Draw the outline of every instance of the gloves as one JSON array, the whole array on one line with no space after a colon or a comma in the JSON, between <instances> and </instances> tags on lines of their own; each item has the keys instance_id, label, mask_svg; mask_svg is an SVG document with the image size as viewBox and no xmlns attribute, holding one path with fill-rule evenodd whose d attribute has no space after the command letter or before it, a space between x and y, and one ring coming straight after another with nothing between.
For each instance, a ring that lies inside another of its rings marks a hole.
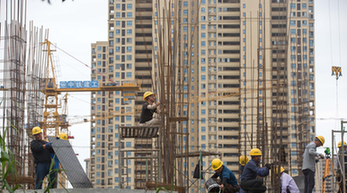
<instances>
[{"instance_id":1,"label":"gloves","mask_svg":"<svg viewBox=\"0 0 347 193\"><path fill-rule=\"evenodd\" d=\"M265 164L265 166L269 171L271 168L270 164L266 163L268 164Z\"/></svg>"},{"instance_id":2,"label":"gloves","mask_svg":"<svg viewBox=\"0 0 347 193\"><path fill-rule=\"evenodd\" d=\"M324 154L320 154L320 156L319 154L320 158L324 159Z\"/></svg>"},{"instance_id":3,"label":"gloves","mask_svg":"<svg viewBox=\"0 0 347 193\"><path fill-rule=\"evenodd\" d=\"M44 144L47 146L45 147L51 147L52 143L49 142L49 143Z\"/></svg>"}]
</instances>

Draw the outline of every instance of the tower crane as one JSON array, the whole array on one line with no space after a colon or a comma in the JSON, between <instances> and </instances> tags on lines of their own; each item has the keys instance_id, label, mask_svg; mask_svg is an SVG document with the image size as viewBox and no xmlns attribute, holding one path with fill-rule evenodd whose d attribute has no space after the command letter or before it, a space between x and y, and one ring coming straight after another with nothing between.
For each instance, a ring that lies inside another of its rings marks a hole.
<instances>
[{"instance_id":1,"label":"tower crane","mask_svg":"<svg viewBox=\"0 0 347 193\"><path fill-rule=\"evenodd\" d=\"M52 43L46 39L42 44L46 46L46 50L42 50L47 53L46 57L47 61L46 66L46 77L41 81L42 91L45 95L44 105L43 120L40 124L43 131L43 138L46 139L47 135L52 136L58 136L61 131L68 133L69 122L67 120L67 98L68 94L65 94L63 98L64 103L63 112L61 115L57 110L61 108L61 104L59 104L58 96L63 92L87 92L110 91L138 91L141 89L136 81L124 81L119 84L113 82L113 83L100 86L77 88L73 87L63 88L58 88L54 71L54 67L52 57L52 52L57 51L51 49Z\"/></svg>"}]
</instances>

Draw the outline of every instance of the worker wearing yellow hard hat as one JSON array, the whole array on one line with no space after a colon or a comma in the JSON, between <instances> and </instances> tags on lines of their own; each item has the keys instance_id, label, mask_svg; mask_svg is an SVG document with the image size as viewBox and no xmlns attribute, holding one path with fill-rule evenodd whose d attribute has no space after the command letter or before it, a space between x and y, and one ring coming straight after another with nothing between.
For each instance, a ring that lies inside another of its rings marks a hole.
<instances>
[{"instance_id":1,"label":"worker wearing yellow hard hat","mask_svg":"<svg viewBox=\"0 0 347 193\"><path fill-rule=\"evenodd\" d=\"M60 168L60 162L56 154L52 153L50 155L53 162L53 170L51 175L55 178L57 177L57 174ZM66 133L61 132L57 138L57 139L60 138L58 139L68 140L68 137ZM57 180L55 180L52 185L51 187L54 188L58 187L57 186Z\"/></svg>"},{"instance_id":2,"label":"worker wearing yellow hard hat","mask_svg":"<svg viewBox=\"0 0 347 193\"><path fill-rule=\"evenodd\" d=\"M34 136L34 140L32 140L31 145L31 149L34 159L36 178L35 189L42 189L42 183L44 179L49 173L49 172L51 161L50 153L54 153L52 146L51 147L52 144L43 140L41 128L39 127L34 127L32 130L32 135ZM50 174L50 180L49 185L53 183L55 178L54 179L54 175Z\"/></svg>"},{"instance_id":3,"label":"worker wearing yellow hard hat","mask_svg":"<svg viewBox=\"0 0 347 193\"><path fill-rule=\"evenodd\" d=\"M261 178L257 178L257 176L264 177L269 175L269 171L271 168L270 164L265 164L265 167L261 168L260 168L259 164L260 164L262 154L259 148L253 148L250 152L251 160L246 164L240 179L241 181L241 187L244 191L255 192L265 192L267 188L263 185L263 181Z\"/></svg>"},{"instance_id":4,"label":"worker wearing yellow hard hat","mask_svg":"<svg viewBox=\"0 0 347 193\"><path fill-rule=\"evenodd\" d=\"M281 189L281 193L288 193L286 192L295 193L300 193L300 191L293 178L285 172L285 170L281 165L280 169L280 173ZM280 166L276 166L276 173L278 176L278 167Z\"/></svg>"},{"instance_id":5,"label":"worker wearing yellow hard hat","mask_svg":"<svg viewBox=\"0 0 347 193\"><path fill-rule=\"evenodd\" d=\"M61 132L59 135L59 138L64 140L68 140L68 137L66 133Z\"/></svg>"},{"instance_id":6,"label":"worker wearing yellow hard hat","mask_svg":"<svg viewBox=\"0 0 347 193\"><path fill-rule=\"evenodd\" d=\"M247 156L243 155L242 154L239 158L239 163L240 165L239 172L241 175L243 171L246 164L248 163L249 159Z\"/></svg>"},{"instance_id":7,"label":"worker wearing yellow hard hat","mask_svg":"<svg viewBox=\"0 0 347 193\"><path fill-rule=\"evenodd\" d=\"M222 182L220 186L221 189L225 191L223 192L237 192L239 189L239 187L235 176L233 172L225 166L221 160L216 158L211 162L212 168L215 172L215 174L210 178L220 178Z\"/></svg>"},{"instance_id":8,"label":"worker wearing yellow hard hat","mask_svg":"<svg viewBox=\"0 0 347 193\"><path fill-rule=\"evenodd\" d=\"M324 155L316 151L316 148L321 146L324 144L325 140L323 136L316 136L314 140L306 146L303 156L303 164L302 171L305 177L305 186L304 193L311 193L314 187L315 183L315 170L316 158L319 157L324 158Z\"/></svg>"},{"instance_id":9,"label":"worker wearing yellow hard hat","mask_svg":"<svg viewBox=\"0 0 347 193\"><path fill-rule=\"evenodd\" d=\"M158 107L160 104L160 102L155 102L155 95L153 92L149 91L148 91L144 93L143 97L146 102L143 104L140 119L140 125L146 126L157 125L159 124L160 120L156 118L153 118L153 114L155 113L159 114L159 110Z\"/></svg>"},{"instance_id":10,"label":"worker wearing yellow hard hat","mask_svg":"<svg viewBox=\"0 0 347 193\"><path fill-rule=\"evenodd\" d=\"M343 184L342 175L345 175L346 177L347 171L347 145L345 141L343 143L343 151L342 148L342 144L341 140L338 144L338 146L339 150L337 156L338 154L338 159L336 159L337 171L337 175L336 177L340 187L342 190ZM345 163L345 172L343 172L343 163ZM344 152L344 160L343 157L342 152ZM347 189L347 183L346 185L346 191ZM340 189L339 189L338 193L340 193Z\"/></svg>"}]
</instances>

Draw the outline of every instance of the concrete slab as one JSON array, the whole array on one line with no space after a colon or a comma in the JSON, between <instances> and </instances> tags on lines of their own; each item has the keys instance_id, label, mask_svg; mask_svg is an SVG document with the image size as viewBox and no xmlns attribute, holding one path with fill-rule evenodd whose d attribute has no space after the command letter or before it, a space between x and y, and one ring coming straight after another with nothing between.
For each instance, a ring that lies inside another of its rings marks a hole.
<instances>
[{"instance_id":1,"label":"concrete slab","mask_svg":"<svg viewBox=\"0 0 347 193\"><path fill-rule=\"evenodd\" d=\"M80 188L82 189L66 189L68 190L60 189L52 189L51 188L50 193L67 193L65 192L74 193L96 193L94 192L103 193L125 193L123 192L130 193L153 193L157 192L152 190L150 191L143 190L125 189L96 189L92 188L84 189ZM44 193L44 190L26 190L25 189L25 193ZM18 190L14 192L17 193L23 193L24 191L22 190ZM161 191L159 192L163 193L166 191ZM9 191L4 191L4 193L6 193ZM178 193L176 192L171 192L174 193Z\"/></svg>"}]
</instances>

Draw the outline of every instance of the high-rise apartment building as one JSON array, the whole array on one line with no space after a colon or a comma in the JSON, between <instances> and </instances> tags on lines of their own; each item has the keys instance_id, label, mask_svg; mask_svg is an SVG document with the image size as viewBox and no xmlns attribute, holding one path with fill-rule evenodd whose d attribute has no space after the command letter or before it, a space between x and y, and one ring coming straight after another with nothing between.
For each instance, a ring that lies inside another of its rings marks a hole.
<instances>
[{"instance_id":1,"label":"high-rise apartment building","mask_svg":"<svg viewBox=\"0 0 347 193\"><path fill-rule=\"evenodd\" d=\"M180 131L190 134L175 140L187 142L188 147L183 147L191 152L201 150L221 153L224 164L238 176L238 159L241 154L249 154L250 148L260 148L263 153L263 162L281 162L290 175L298 175L301 169L302 155L306 144L314 138L315 130L314 41L314 8L313 0L261 0L257 1L235 0L189 0L173 1L147 0L109 0L108 42L98 42L92 45L92 79L104 84L111 83L110 79L117 82L136 79L141 81L141 91L137 93L135 100L128 100L123 97L121 92L92 93L92 105L91 113L96 115L113 111L131 111L143 103L143 93L158 84L158 65L169 65L162 63L160 58L169 57L169 52L177 59L175 65L183 65L181 73L188 74L183 78L186 85L179 88L185 97L189 97L191 103L186 105L176 113L189 117L188 121L179 124ZM138 184L142 180L135 176L143 171L134 167L143 164L133 159L127 163L127 171L119 171L118 145L129 149L141 147L139 140L128 140L123 144L118 144L118 126L135 125L140 121L137 114L128 115L97 121L91 125L91 145L90 178L96 188L120 188L120 182L127 182L126 188L142 188ZM185 169L176 173L192 178L192 174L198 161L198 157L191 157L177 162L177 166ZM204 156L201 161L206 170L215 156ZM126 173L127 179L119 179L119 172ZM125 152L122 156L139 156L132 152ZM193 185L189 191L198 192L199 187ZM185 181L183 185L190 186L191 182ZM204 179L210 178L208 173Z\"/></svg>"}]
</instances>

